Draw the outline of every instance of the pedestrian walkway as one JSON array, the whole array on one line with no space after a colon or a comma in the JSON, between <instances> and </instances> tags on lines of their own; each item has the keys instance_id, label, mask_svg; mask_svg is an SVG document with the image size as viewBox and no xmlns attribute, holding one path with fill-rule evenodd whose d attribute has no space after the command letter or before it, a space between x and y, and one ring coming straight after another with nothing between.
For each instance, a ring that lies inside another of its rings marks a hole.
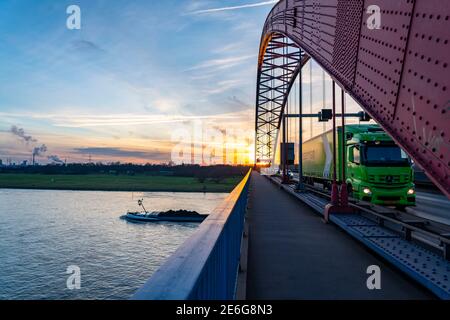
<instances>
[{"instance_id":1,"label":"pedestrian walkway","mask_svg":"<svg viewBox=\"0 0 450 320\"><path fill-rule=\"evenodd\" d=\"M249 241L247 283L247 299L430 299L434 296L375 255L334 225L324 224L318 215L311 209L276 186L264 177L254 172L251 179L248 217L249 225ZM366 284L368 276L367 269L371 264L381 267L381 290L369 290Z\"/></svg>"}]
</instances>

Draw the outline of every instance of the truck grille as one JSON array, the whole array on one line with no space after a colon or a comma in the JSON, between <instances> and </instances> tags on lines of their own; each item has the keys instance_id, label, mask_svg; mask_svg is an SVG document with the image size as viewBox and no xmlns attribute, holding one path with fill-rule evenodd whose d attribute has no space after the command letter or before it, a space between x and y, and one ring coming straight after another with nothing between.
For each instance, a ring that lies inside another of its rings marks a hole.
<instances>
[{"instance_id":1,"label":"truck grille","mask_svg":"<svg viewBox=\"0 0 450 320\"><path fill-rule=\"evenodd\" d=\"M368 178L369 182L375 183L392 184L405 183L410 182L410 179L409 175L405 174L403 175L377 175L379 176L373 175L369 175Z\"/></svg>"},{"instance_id":2,"label":"truck grille","mask_svg":"<svg viewBox=\"0 0 450 320\"><path fill-rule=\"evenodd\" d=\"M378 196L378 200L385 201L399 201L400 199L400 197L398 196Z\"/></svg>"}]
</instances>

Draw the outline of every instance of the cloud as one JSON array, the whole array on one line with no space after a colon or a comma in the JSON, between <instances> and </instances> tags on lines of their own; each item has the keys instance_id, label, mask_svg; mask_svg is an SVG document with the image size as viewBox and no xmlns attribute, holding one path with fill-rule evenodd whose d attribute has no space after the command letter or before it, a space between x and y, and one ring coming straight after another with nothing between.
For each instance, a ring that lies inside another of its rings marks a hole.
<instances>
[{"instance_id":1,"label":"cloud","mask_svg":"<svg viewBox=\"0 0 450 320\"><path fill-rule=\"evenodd\" d=\"M72 49L76 51L79 51L87 53L105 53L105 50L101 48L93 42L92 41L84 40L77 40L72 42Z\"/></svg>"},{"instance_id":2,"label":"cloud","mask_svg":"<svg viewBox=\"0 0 450 320\"><path fill-rule=\"evenodd\" d=\"M137 114L98 115L32 115L32 119L47 119L52 121L54 126L58 127L75 128L100 127L115 126L125 126L148 125L154 124L177 123L196 120L214 120L221 121L238 120L240 116L234 113L222 113L224 114L208 115L199 116L197 115L159 115Z\"/></svg>"},{"instance_id":3,"label":"cloud","mask_svg":"<svg viewBox=\"0 0 450 320\"><path fill-rule=\"evenodd\" d=\"M266 1L254 3L246 4L235 6L224 7L207 9L190 12L190 14L205 14L219 12L225 11L238 10L248 8L258 7L260 6L271 5L276 3L280 0L272 0L270 1Z\"/></svg>"},{"instance_id":4,"label":"cloud","mask_svg":"<svg viewBox=\"0 0 450 320\"><path fill-rule=\"evenodd\" d=\"M115 157L130 158L143 158L151 160L170 160L170 152L163 152L159 150L146 151L130 150L120 148L108 147L87 147L85 148L75 148L74 151L81 154L87 154L99 156Z\"/></svg>"},{"instance_id":5,"label":"cloud","mask_svg":"<svg viewBox=\"0 0 450 320\"><path fill-rule=\"evenodd\" d=\"M207 89L205 91L206 94L210 95L222 93L231 89L237 87L243 83L243 80L239 79L234 79L236 80L227 80L221 81L216 84L215 84L213 88Z\"/></svg>"},{"instance_id":6,"label":"cloud","mask_svg":"<svg viewBox=\"0 0 450 320\"><path fill-rule=\"evenodd\" d=\"M241 42L236 42L234 43L230 43L218 48L215 48L212 52L212 53L217 54L221 54L230 52L238 50L245 46L245 43Z\"/></svg>"},{"instance_id":7,"label":"cloud","mask_svg":"<svg viewBox=\"0 0 450 320\"><path fill-rule=\"evenodd\" d=\"M205 61L201 63L186 70L187 71L193 71L207 69L211 69L220 70L229 68L240 64L246 60L253 58L256 58L256 55L252 54L254 55L246 55L226 58L218 59L213 59Z\"/></svg>"},{"instance_id":8,"label":"cloud","mask_svg":"<svg viewBox=\"0 0 450 320\"><path fill-rule=\"evenodd\" d=\"M233 97L229 97L228 100L234 104L244 108L246 108L250 109L251 103L247 103L235 96L231 96Z\"/></svg>"}]
</instances>

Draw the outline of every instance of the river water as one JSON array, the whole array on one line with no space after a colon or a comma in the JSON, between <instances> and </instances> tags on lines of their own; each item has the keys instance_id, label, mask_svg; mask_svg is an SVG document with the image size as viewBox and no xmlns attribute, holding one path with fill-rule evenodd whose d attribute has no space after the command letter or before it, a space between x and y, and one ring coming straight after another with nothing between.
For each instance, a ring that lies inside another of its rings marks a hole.
<instances>
[{"instance_id":1,"label":"river water","mask_svg":"<svg viewBox=\"0 0 450 320\"><path fill-rule=\"evenodd\" d=\"M138 211L137 199L144 198L144 204L149 211L176 209L194 210L200 213L209 213L228 195L224 193L177 193L157 192L153 193L66 191L22 190L0 189L0 299L128 299L152 274L198 227L198 223L131 223L119 218L128 210ZM70 274L66 273L69 266L79 267L80 273L80 289L68 289L67 282Z\"/></svg>"}]
</instances>

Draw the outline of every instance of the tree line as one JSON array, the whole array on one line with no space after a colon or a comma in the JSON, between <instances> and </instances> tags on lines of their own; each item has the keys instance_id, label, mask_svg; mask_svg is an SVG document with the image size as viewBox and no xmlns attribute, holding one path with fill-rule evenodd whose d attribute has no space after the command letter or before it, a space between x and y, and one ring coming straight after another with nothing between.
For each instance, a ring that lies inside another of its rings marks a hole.
<instances>
[{"instance_id":1,"label":"tree line","mask_svg":"<svg viewBox=\"0 0 450 320\"><path fill-rule=\"evenodd\" d=\"M247 172L249 167L245 166L216 165L212 166L188 165L178 165L174 166L149 164L144 165L116 163L109 164L95 163L73 163L75 164L59 165L31 166L0 167L0 173L8 173L45 174L52 175L56 174L73 175L100 174L125 175L147 175L164 176L195 177L200 180L211 179L217 179L221 180L227 177L239 175L243 175Z\"/></svg>"}]
</instances>

